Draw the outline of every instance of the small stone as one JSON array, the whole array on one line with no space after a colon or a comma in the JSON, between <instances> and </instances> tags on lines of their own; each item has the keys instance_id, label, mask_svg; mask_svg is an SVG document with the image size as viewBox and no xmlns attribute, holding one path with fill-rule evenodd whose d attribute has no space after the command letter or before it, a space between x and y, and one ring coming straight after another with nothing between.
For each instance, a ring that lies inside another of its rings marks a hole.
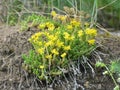
<instances>
[{"instance_id":1,"label":"small stone","mask_svg":"<svg viewBox=\"0 0 120 90\"><path fill-rule=\"evenodd\" d=\"M98 84L98 90L101 90L102 86L101 84Z\"/></svg>"},{"instance_id":2,"label":"small stone","mask_svg":"<svg viewBox=\"0 0 120 90\"><path fill-rule=\"evenodd\" d=\"M53 90L53 88L47 88L47 90Z\"/></svg>"},{"instance_id":3,"label":"small stone","mask_svg":"<svg viewBox=\"0 0 120 90\"><path fill-rule=\"evenodd\" d=\"M119 79L118 77L117 82L120 83L120 78Z\"/></svg>"},{"instance_id":4,"label":"small stone","mask_svg":"<svg viewBox=\"0 0 120 90\"><path fill-rule=\"evenodd\" d=\"M10 78L9 81L13 81L14 80Z\"/></svg>"},{"instance_id":5,"label":"small stone","mask_svg":"<svg viewBox=\"0 0 120 90\"><path fill-rule=\"evenodd\" d=\"M86 88L87 88L91 87L89 85L89 81L86 81L84 85Z\"/></svg>"}]
</instances>

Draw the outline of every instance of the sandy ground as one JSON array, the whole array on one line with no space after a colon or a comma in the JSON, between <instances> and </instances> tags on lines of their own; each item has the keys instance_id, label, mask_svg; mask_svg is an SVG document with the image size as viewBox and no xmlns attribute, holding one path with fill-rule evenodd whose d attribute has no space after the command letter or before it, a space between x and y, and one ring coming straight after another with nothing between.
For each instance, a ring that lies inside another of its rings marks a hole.
<instances>
[{"instance_id":1,"label":"sandy ground","mask_svg":"<svg viewBox=\"0 0 120 90\"><path fill-rule=\"evenodd\" d=\"M0 25L0 41L2 38L2 40L6 39L4 38L9 35L18 31L19 31L20 27L18 26L10 26L4 25Z\"/></svg>"}]
</instances>

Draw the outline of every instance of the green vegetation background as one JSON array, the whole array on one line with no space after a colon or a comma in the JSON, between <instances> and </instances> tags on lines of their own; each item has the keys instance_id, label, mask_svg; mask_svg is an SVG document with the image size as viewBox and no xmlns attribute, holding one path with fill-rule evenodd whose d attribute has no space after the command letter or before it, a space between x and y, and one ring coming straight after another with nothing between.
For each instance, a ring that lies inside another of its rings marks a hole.
<instances>
[{"instance_id":1,"label":"green vegetation background","mask_svg":"<svg viewBox=\"0 0 120 90\"><path fill-rule=\"evenodd\" d=\"M119 29L117 28L119 28L120 20L120 9L119 11L120 7L120 0L2 0L2 5L6 7L8 12L7 11L6 15L1 15L5 22L8 22L6 23L13 25L17 23L15 22L19 22L21 20L21 16L23 17L27 15L29 15L27 14L31 12L29 12L28 11L32 11L32 13L36 11L38 12L42 12L49 13L54 7L60 10L62 10L64 6L67 6L76 8L76 9L85 11L91 15L91 16L95 13L97 13L98 17L97 18L99 22L103 22L103 23L107 24L107 26L115 28ZM27 13L24 13L21 15L20 11L27 11L28 12ZM97 12L95 12L95 11L97 7ZM104 22L103 20L104 18Z\"/></svg>"}]
</instances>

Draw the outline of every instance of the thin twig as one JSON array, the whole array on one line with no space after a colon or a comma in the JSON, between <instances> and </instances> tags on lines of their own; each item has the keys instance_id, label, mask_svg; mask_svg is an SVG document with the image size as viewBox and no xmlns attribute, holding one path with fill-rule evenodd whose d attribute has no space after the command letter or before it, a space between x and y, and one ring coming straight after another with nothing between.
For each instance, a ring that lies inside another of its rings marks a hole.
<instances>
[{"instance_id":1,"label":"thin twig","mask_svg":"<svg viewBox=\"0 0 120 90\"><path fill-rule=\"evenodd\" d=\"M98 11L103 9L111 5L117 1L118 0L113 0L113 1L102 7L98 9Z\"/></svg>"}]
</instances>

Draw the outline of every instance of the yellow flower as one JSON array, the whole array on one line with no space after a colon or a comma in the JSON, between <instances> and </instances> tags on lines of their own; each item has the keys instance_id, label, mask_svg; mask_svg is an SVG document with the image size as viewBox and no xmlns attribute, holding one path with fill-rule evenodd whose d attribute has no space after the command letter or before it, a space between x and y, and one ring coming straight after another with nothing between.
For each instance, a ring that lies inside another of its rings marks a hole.
<instances>
[{"instance_id":1,"label":"yellow flower","mask_svg":"<svg viewBox=\"0 0 120 90\"><path fill-rule=\"evenodd\" d=\"M50 34L48 32L44 32L44 35L48 37Z\"/></svg>"},{"instance_id":2,"label":"yellow flower","mask_svg":"<svg viewBox=\"0 0 120 90\"><path fill-rule=\"evenodd\" d=\"M54 43L51 41L49 41L45 43L45 47L52 46Z\"/></svg>"},{"instance_id":3,"label":"yellow flower","mask_svg":"<svg viewBox=\"0 0 120 90\"><path fill-rule=\"evenodd\" d=\"M40 54L43 54L44 52L44 48L40 48L36 51Z\"/></svg>"},{"instance_id":4,"label":"yellow flower","mask_svg":"<svg viewBox=\"0 0 120 90\"><path fill-rule=\"evenodd\" d=\"M38 36L34 36L33 42L34 40L34 42L38 41L39 36L38 38Z\"/></svg>"},{"instance_id":5,"label":"yellow flower","mask_svg":"<svg viewBox=\"0 0 120 90\"><path fill-rule=\"evenodd\" d=\"M58 17L61 21L65 21L67 17L68 16L63 15L59 15Z\"/></svg>"},{"instance_id":6,"label":"yellow flower","mask_svg":"<svg viewBox=\"0 0 120 90\"><path fill-rule=\"evenodd\" d=\"M47 27L51 25L51 22L46 22L45 24Z\"/></svg>"},{"instance_id":7,"label":"yellow flower","mask_svg":"<svg viewBox=\"0 0 120 90\"><path fill-rule=\"evenodd\" d=\"M95 39L90 39L92 40L88 40L88 42L90 45L94 45L95 43Z\"/></svg>"},{"instance_id":8,"label":"yellow flower","mask_svg":"<svg viewBox=\"0 0 120 90\"><path fill-rule=\"evenodd\" d=\"M65 44L59 40L57 40L56 45L56 46L60 48L61 47Z\"/></svg>"},{"instance_id":9,"label":"yellow flower","mask_svg":"<svg viewBox=\"0 0 120 90\"><path fill-rule=\"evenodd\" d=\"M44 33L39 32L37 33L35 33L35 34L31 36L30 40L37 41L38 41L39 37Z\"/></svg>"},{"instance_id":10,"label":"yellow flower","mask_svg":"<svg viewBox=\"0 0 120 90\"><path fill-rule=\"evenodd\" d=\"M64 58L66 55L66 53L64 53L60 55L62 56L60 57Z\"/></svg>"},{"instance_id":11,"label":"yellow flower","mask_svg":"<svg viewBox=\"0 0 120 90\"><path fill-rule=\"evenodd\" d=\"M70 40L74 40L74 38L76 37L72 36L71 35Z\"/></svg>"},{"instance_id":12,"label":"yellow flower","mask_svg":"<svg viewBox=\"0 0 120 90\"><path fill-rule=\"evenodd\" d=\"M85 26L89 26L89 23L87 22L84 23Z\"/></svg>"},{"instance_id":13,"label":"yellow flower","mask_svg":"<svg viewBox=\"0 0 120 90\"><path fill-rule=\"evenodd\" d=\"M37 37L38 37L44 34L43 32L39 32L35 34Z\"/></svg>"},{"instance_id":14,"label":"yellow flower","mask_svg":"<svg viewBox=\"0 0 120 90\"><path fill-rule=\"evenodd\" d=\"M70 46L69 44L69 46L65 46L63 47L65 51L67 51L71 49Z\"/></svg>"},{"instance_id":15,"label":"yellow flower","mask_svg":"<svg viewBox=\"0 0 120 90\"><path fill-rule=\"evenodd\" d=\"M85 31L85 32L87 35L91 35L96 36L97 35L97 31L98 30L94 29L87 28Z\"/></svg>"},{"instance_id":16,"label":"yellow flower","mask_svg":"<svg viewBox=\"0 0 120 90\"><path fill-rule=\"evenodd\" d=\"M38 42L38 40L34 39L33 42L35 44L39 43Z\"/></svg>"},{"instance_id":17,"label":"yellow flower","mask_svg":"<svg viewBox=\"0 0 120 90\"><path fill-rule=\"evenodd\" d=\"M42 44L42 42L40 41L38 41L38 45L41 46Z\"/></svg>"},{"instance_id":18,"label":"yellow flower","mask_svg":"<svg viewBox=\"0 0 120 90\"><path fill-rule=\"evenodd\" d=\"M39 67L40 69L44 69L44 65L40 65Z\"/></svg>"},{"instance_id":19,"label":"yellow flower","mask_svg":"<svg viewBox=\"0 0 120 90\"><path fill-rule=\"evenodd\" d=\"M60 29L56 29L57 33L56 31L55 36L57 36L57 38L60 34Z\"/></svg>"},{"instance_id":20,"label":"yellow flower","mask_svg":"<svg viewBox=\"0 0 120 90\"><path fill-rule=\"evenodd\" d=\"M56 15L57 15L55 11L52 11L51 14L54 18Z\"/></svg>"},{"instance_id":21,"label":"yellow flower","mask_svg":"<svg viewBox=\"0 0 120 90\"><path fill-rule=\"evenodd\" d=\"M70 34L66 32L62 33L64 34L64 38L67 40L74 40L75 37L70 35Z\"/></svg>"},{"instance_id":22,"label":"yellow flower","mask_svg":"<svg viewBox=\"0 0 120 90\"><path fill-rule=\"evenodd\" d=\"M60 53L55 49L54 48L51 52L56 55L58 55Z\"/></svg>"},{"instance_id":23,"label":"yellow flower","mask_svg":"<svg viewBox=\"0 0 120 90\"><path fill-rule=\"evenodd\" d=\"M31 40L33 40L37 37L34 35L33 35L31 36Z\"/></svg>"},{"instance_id":24,"label":"yellow flower","mask_svg":"<svg viewBox=\"0 0 120 90\"><path fill-rule=\"evenodd\" d=\"M79 32L78 30L78 35L80 38L83 34L83 31L81 30Z\"/></svg>"},{"instance_id":25,"label":"yellow flower","mask_svg":"<svg viewBox=\"0 0 120 90\"><path fill-rule=\"evenodd\" d=\"M52 31L56 28L54 27L56 26L52 25L47 28Z\"/></svg>"},{"instance_id":26,"label":"yellow flower","mask_svg":"<svg viewBox=\"0 0 120 90\"><path fill-rule=\"evenodd\" d=\"M73 28L72 25L67 25L67 29L70 30L74 29Z\"/></svg>"},{"instance_id":27,"label":"yellow flower","mask_svg":"<svg viewBox=\"0 0 120 90\"><path fill-rule=\"evenodd\" d=\"M64 38L67 40L69 40L70 36L70 34L66 32L64 32Z\"/></svg>"},{"instance_id":28,"label":"yellow flower","mask_svg":"<svg viewBox=\"0 0 120 90\"><path fill-rule=\"evenodd\" d=\"M70 24L74 26L78 26L76 27L80 26L80 22L75 20L74 18L73 20L71 20Z\"/></svg>"},{"instance_id":29,"label":"yellow flower","mask_svg":"<svg viewBox=\"0 0 120 90\"><path fill-rule=\"evenodd\" d=\"M54 36L52 39L52 41L57 41L58 37L59 36Z\"/></svg>"},{"instance_id":30,"label":"yellow flower","mask_svg":"<svg viewBox=\"0 0 120 90\"><path fill-rule=\"evenodd\" d=\"M54 35L48 35L48 39L51 40L54 38Z\"/></svg>"},{"instance_id":31,"label":"yellow flower","mask_svg":"<svg viewBox=\"0 0 120 90\"><path fill-rule=\"evenodd\" d=\"M50 22L46 22L46 26L49 28L47 29L53 31L55 28L54 24Z\"/></svg>"},{"instance_id":32,"label":"yellow flower","mask_svg":"<svg viewBox=\"0 0 120 90\"><path fill-rule=\"evenodd\" d=\"M58 36L50 35L49 34L48 39L52 41L56 41L58 38Z\"/></svg>"},{"instance_id":33,"label":"yellow flower","mask_svg":"<svg viewBox=\"0 0 120 90\"><path fill-rule=\"evenodd\" d=\"M43 23L44 24L38 24L40 25L36 28L40 29L44 29L46 25Z\"/></svg>"},{"instance_id":34,"label":"yellow flower","mask_svg":"<svg viewBox=\"0 0 120 90\"><path fill-rule=\"evenodd\" d=\"M31 43L33 41L34 42L38 41L38 40L41 34L40 32L36 33L35 34L31 36L32 37L28 39Z\"/></svg>"},{"instance_id":35,"label":"yellow flower","mask_svg":"<svg viewBox=\"0 0 120 90\"><path fill-rule=\"evenodd\" d=\"M46 55L47 60L48 59L52 59L52 55L50 54L51 55Z\"/></svg>"}]
</instances>

